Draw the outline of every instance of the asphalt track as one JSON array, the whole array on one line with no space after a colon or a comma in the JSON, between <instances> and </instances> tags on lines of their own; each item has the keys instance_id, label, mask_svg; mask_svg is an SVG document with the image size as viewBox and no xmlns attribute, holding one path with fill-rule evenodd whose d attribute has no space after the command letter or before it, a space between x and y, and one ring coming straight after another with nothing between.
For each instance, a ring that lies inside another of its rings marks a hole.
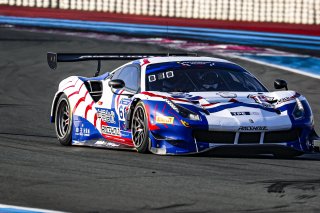
<instances>
[{"instance_id":1,"label":"asphalt track","mask_svg":"<svg viewBox=\"0 0 320 213\"><path fill-rule=\"evenodd\" d=\"M70 75L93 75L96 65L92 62L61 64L56 72L50 71L46 63L46 51L81 52L165 52L168 50L156 46L128 43L111 42L42 33L34 33L2 28L0 32L0 150L0 203L73 212L141 211L196 212L320 212L320 154L306 155L293 160L283 160L267 156L260 157L244 156L206 156L176 157L158 156L149 154L145 155L130 151L121 151L76 147L63 147L56 141L53 125L48 122L52 98L57 88L59 81ZM260 78L271 90L274 78L282 78L288 81L290 89L296 90L307 96L315 113L316 127L319 133L320 103L319 80L247 62L235 60ZM110 71L123 62L103 63L103 70Z\"/></svg>"}]
</instances>

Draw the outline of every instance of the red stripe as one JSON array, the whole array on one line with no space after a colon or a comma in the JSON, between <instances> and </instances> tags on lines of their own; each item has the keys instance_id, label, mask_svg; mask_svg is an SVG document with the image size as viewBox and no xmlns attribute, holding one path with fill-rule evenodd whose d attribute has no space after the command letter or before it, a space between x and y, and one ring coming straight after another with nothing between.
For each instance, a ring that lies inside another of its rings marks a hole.
<instances>
[{"instance_id":1,"label":"red stripe","mask_svg":"<svg viewBox=\"0 0 320 213\"><path fill-rule=\"evenodd\" d=\"M156 130L161 129L159 127L154 124L153 125L150 121L150 110L148 105L145 105L147 115L148 123L149 130Z\"/></svg>"},{"instance_id":2,"label":"red stripe","mask_svg":"<svg viewBox=\"0 0 320 213\"><path fill-rule=\"evenodd\" d=\"M63 91L69 88L75 87L79 79L79 77L76 82L74 84L63 89ZM68 81L68 83L69 83L69 82Z\"/></svg>"},{"instance_id":3,"label":"red stripe","mask_svg":"<svg viewBox=\"0 0 320 213\"><path fill-rule=\"evenodd\" d=\"M150 63L151 62L147 59L143 59L143 64L142 62L141 67Z\"/></svg>"},{"instance_id":4,"label":"red stripe","mask_svg":"<svg viewBox=\"0 0 320 213\"><path fill-rule=\"evenodd\" d=\"M72 93L67 97L69 98L74 95L76 94L80 94L79 93L81 89L84 84L83 82L82 84L79 89L79 90Z\"/></svg>"},{"instance_id":5,"label":"red stripe","mask_svg":"<svg viewBox=\"0 0 320 213\"><path fill-rule=\"evenodd\" d=\"M239 102L235 99L233 98L228 101L230 102Z\"/></svg>"},{"instance_id":6,"label":"red stripe","mask_svg":"<svg viewBox=\"0 0 320 213\"><path fill-rule=\"evenodd\" d=\"M165 104L162 110L162 113L164 113L164 111L166 107L166 106Z\"/></svg>"},{"instance_id":7,"label":"red stripe","mask_svg":"<svg viewBox=\"0 0 320 213\"><path fill-rule=\"evenodd\" d=\"M218 102L215 103L203 104L200 106L205 107L212 106L218 104Z\"/></svg>"},{"instance_id":8,"label":"red stripe","mask_svg":"<svg viewBox=\"0 0 320 213\"><path fill-rule=\"evenodd\" d=\"M170 112L169 110L169 114L173 115L177 120L181 120L180 119L175 113L176 112Z\"/></svg>"},{"instance_id":9,"label":"red stripe","mask_svg":"<svg viewBox=\"0 0 320 213\"><path fill-rule=\"evenodd\" d=\"M158 105L157 103L154 109L154 118L156 118L156 114L158 106ZM169 127L165 124L163 123L162 123L166 129L167 128ZM164 106L166 106L165 104Z\"/></svg>"},{"instance_id":10,"label":"red stripe","mask_svg":"<svg viewBox=\"0 0 320 213\"><path fill-rule=\"evenodd\" d=\"M167 96L159 95L149 92L145 91L140 93L142 94L153 97L160 97L166 99L178 101L190 103L190 101L183 99L169 97Z\"/></svg>"},{"instance_id":11,"label":"red stripe","mask_svg":"<svg viewBox=\"0 0 320 213\"><path fill-rule=\"evenodd\" d=\"M320 28L314 25L301 24L278 23L239 21L213 20L207 19L171 18L167 17L147 16L123 14L100 12L88 11L42 8L21 7L7 6L0 6L0 14L6 16L10 16L42 18L55 18L60 19L83 20L93 21L116 22L147 24L179 26L191 27L223 29L242 30L283 33L298 34L320 36Z\"/></svg>"},{"instance_id":12,"label":"red stripe","mask_svg":"<svg viewBox=\"0 0 320 213\"><path fill-rule=\"evenodd\" d=\"M80 98L77 102L74 108L72 113L74 114L77 108L81 102L84 102L86 97L88 93L88 90L85 95L83 96L85 97Z\"/></svg>"},{"instance_id":13,"label":"red stripe","mask_svg":"<svg viewBox=\"0 0 320 213\"><path fill-rule=\"evenodd\" d=\"M67 84L72 82L72 80L71 80L67 82L62 86L68 85Z\"/></svg>"},{"instance_id":14,"label":"red stripe","mask_svg":"<svg viewBox=\"0 0 320 213\"><path fill-rule=\"evenodd\" d=\"M116 109L118 107L120 95L125 91L123 90L121 90L116 100Z\"/></svg>"},{"instance_id":15,"label":"red stripe","mask_svg":"<svg viewBox=\"0 0 320 213\"><path fill-rule=\"evenodd\" d=\"M96 128L97 117L97 113L95 113L94 118L94 125Z\"/></svg>"},{"instance_id":16,"label":"red stripe","mask_svg":"<svg viewBox=\"0 0 320 213\"><path fill-rule=\"evenodd\" d=\"M131 139L123 138L122 138L119 136L108 135L102 134L104 138L107 138L105 139L109 140L122 144L130 146L133 146L132 140Z\"/></svg>"},{"instance_id":17,"label":"red stripe","mask_svg":"<svg viewBox=\"0 0 320 213\"><path fill-rule=\"evenodd\" d=\"M94 102L93 100L92 103L86 107L85 114L85 119L87 119L87 115L88 111L92 109L92 104L93 106Z\"/></svg>"}]
</instances>

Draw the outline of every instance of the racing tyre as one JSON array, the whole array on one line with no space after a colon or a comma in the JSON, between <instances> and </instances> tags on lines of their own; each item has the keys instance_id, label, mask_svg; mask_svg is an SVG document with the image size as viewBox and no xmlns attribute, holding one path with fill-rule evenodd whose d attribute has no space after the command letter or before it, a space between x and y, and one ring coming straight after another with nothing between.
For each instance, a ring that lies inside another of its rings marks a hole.
<instances>
[{"instance_id":1,"label":"racing tyre","mask_svg":"<svg viewBox=\"0 0 320 213\"><path fill-rule=\"evenodd\" d=\"M59 99L56 107L55 114L55 126L56 134L58 139L61 144L66 146L71 145L72 133L72 116L70 112L70 105L67 96L64 94L62 94Z\"/></svg>"},{"instance_id":2,"label":"racing tyre","mask_svg":"<svg viewBox=\"0 0 320 213\"><path fill-rule=\"evenodd\" d=\"M303 154L304 153L297 152L293 152L295 153L274 153L273 156L278 159L292 159L299 156Z\"/></svg>"},{"instance_id":3,"label":"racing tyre","mask_svg":"<svg viewBox=\"0 0 320 213\"><path fill-rule=\"evenodd\" d=\"M136 149L139 153L148 153L149 151L149 133L146 112L143 102L140 101L136 106L133 113L132 120L132 126L131 124L132 130L132 137L133 143Z\"/></svg>"}]
</instances>

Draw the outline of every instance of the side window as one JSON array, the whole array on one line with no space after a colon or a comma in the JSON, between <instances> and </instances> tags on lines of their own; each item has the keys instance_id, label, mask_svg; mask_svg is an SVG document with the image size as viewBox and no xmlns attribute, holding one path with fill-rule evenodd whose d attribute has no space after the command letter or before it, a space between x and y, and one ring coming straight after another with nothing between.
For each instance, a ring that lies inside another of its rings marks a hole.
<instances>
[{"instance_id":1,"label":"side window","mask_svg":"<svg viewBox=\"0 0 320 213\"><path fill-rule=\"evenodd\" d=\"M129 66L123 68L120 73L116 78L119 79L123 80L125 83L125 87L131 90L136 91L139 89L140 83L140 73L138 68L134 66ZM117 74L113 75L115 76ZM114 77L112 78L115 79Z\"/></svg>"},{"instance_id":2,"label":"side window","mask_svg":"<svg viewBox=\"0 0 320 213\"><path fill-rule=\"evenodd\" d=\"M117 69L119 70L115 71L111 79L113 80L114 79L118 79L118 77L122 69Z\"/></svg>"}]
</instances>

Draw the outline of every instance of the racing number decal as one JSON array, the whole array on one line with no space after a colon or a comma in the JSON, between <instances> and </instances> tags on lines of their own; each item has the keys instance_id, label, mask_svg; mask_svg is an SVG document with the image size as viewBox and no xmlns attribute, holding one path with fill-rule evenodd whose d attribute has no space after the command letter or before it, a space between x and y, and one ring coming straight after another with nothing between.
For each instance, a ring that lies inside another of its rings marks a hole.
<instances>
[{"instance_id":1,"label":"racing number decal","mask_svg":"<svg viewBox=\"0 0 320 213\"><path fill-rule=\"evenodd\" d=\"M120 105L119 108L119 120L125 120L126 114L127 113L126 110L126 106L122 105Z\"/></svg>"},{"instance_id":2,"label":"racing number decal","mask_svg":"<svg viewBox=\"0 0 320 213\"><path fill-rule=\"evenodd\" d=\"M130 99L124 98L122 100L121 98L118 109L119 120L124 121L126 117L127 113L126 107L129 105L130 101Z\"/></svg>"}]
</instances>

